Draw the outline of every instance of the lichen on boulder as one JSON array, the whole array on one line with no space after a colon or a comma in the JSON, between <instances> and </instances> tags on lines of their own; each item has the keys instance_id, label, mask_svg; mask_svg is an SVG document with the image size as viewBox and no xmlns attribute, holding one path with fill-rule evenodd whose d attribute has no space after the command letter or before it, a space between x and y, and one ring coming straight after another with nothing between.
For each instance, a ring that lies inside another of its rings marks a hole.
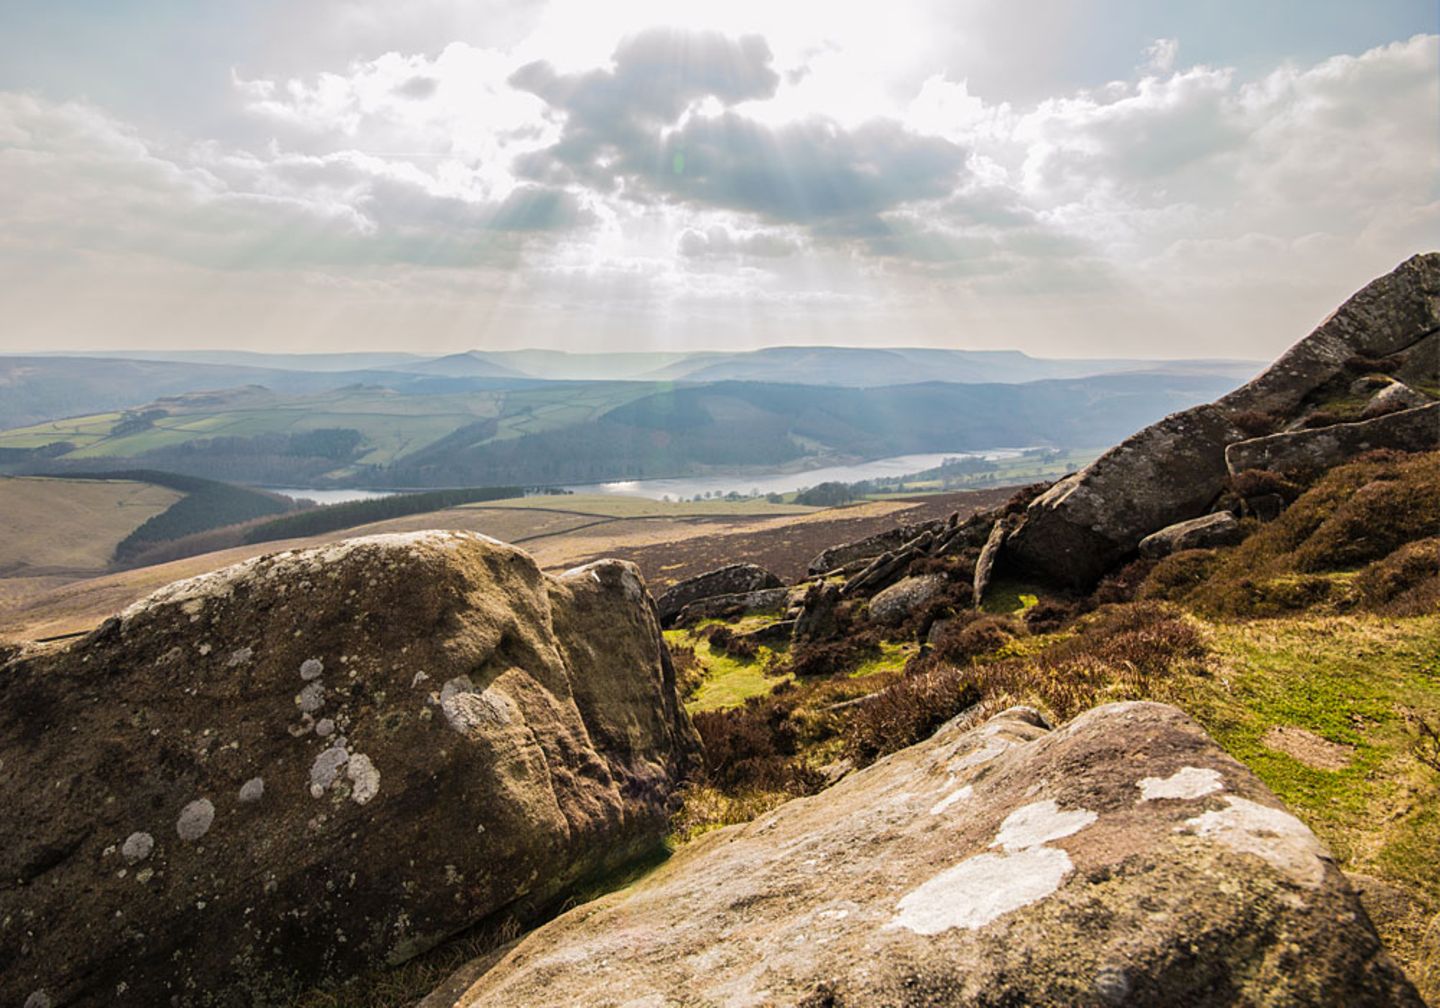
<instances>
[{"instance_id":1,"label":"lichen on boulder","mask_svg":"<svg viewBox=\"0 0 1440 1008\"><path fill-rule=\"evenodd\" d=\"M527 553L469 532L425 532L365 538L268 556L166 587L66 649L32 649L0 669L0 799L8 812L0 821L0 1003L19 1004L38 989L59 1005L282 1005L296 987L345 978L383 963L401 961L502 909L522 916L558 898L581 877L612 870L662 842L676 784L698 758L698 742L680 704L652 602L633 565L605 560L555 578L542 574Z\"/></svg>"},{"instance_id":2,"label":"lichen on boulder","mask_svg":"<svg viewBox=\"0 0 1440 1008\"><path fill-rule=\"evenodd\" d=\"M437 993L422 1008L496 1008L514 1005L782 1004L787 1005L1109 1005L1211 1008L1241 1004L1421 1007L1421 1000L1381 945L1356 895L1324 846L1253 776L1177 709L1150 702L1098 707L1056 731L1024 707L1003 712L982 725L953 721L929 740L896 753L812 797L793 800L749 824L716 831L687 846L642 882L572 911L532 933L482 973L463 994Z\"/></svg>"}]
</instances>

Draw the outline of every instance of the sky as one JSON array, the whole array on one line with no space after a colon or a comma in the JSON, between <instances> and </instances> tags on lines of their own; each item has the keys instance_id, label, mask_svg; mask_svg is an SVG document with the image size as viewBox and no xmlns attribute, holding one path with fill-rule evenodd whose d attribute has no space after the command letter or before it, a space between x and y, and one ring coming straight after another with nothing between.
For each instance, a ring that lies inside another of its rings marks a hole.
<instances>
[{"instance_id":1,"label":"sky","mask_svg":"<svg viewBox=\"0 0 1440 1008\"><path fill-rule=\"evenodd\" d=\"M1018 349L1041 356L1271 357L1304 335L1351 292L1440 237L1440 49L1434 0L1206 0L895 0L865 4L776 0L478 2L474 0L0 0L0 351L215 348L285 351L401 350L440 354L468 349L689 350L812 344Z\"/></svg>"}]
</instances>

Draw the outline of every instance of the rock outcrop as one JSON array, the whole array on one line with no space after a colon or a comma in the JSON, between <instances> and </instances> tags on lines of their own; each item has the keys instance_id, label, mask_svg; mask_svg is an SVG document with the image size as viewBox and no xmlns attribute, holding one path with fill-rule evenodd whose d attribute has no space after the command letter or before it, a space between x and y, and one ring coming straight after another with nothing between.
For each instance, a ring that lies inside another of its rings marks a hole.
<instances>
[{"instance_id":1,"label":"rock outcrop","mask_svg":"<svg viewBox=\"0 0 1440 1008\"><path fill-rule=\"evenodd\" d=\"M1361 412L1362 419L1368 419L1399 411L1424 406L1433 400L1401 381L1394 381L1377 391Z\"/></svg>"},{"instance_id":2,"label":"rock outcrop","mask_svg":"<svg viewBox=\"0 0 1440 1008\"><path fill-rule=\"evenodd\" d=\"M973 729L953 721L926 742L901 751L810 798L794 800L748 825L717 831L689 845L645 880L558 918L519 942L456 1000L447 996L427 1003L465 1006L670 1004L1178 1006L1282 1005L1421 1006L1417 994L1385 952L1355 894L1320 842L1258 780L1176 709L1147 702L1098 707L1054 732L1034 712L1014 708Z\"/></svg>"},{"instance_id":3,"label":"rock outcrop","mask_svg":"<svg viewBox=\"0 0 1440 1008\"><path fill-rule=\"evenodd\" d=\"M1142 539L1138 545L1141 556L1158 559L1183 550L1219 547L1238 543L1244 537L1244 529L1234 515L1226 510L1169 526Z\"/></svg>"},{"instance_id":4,"label":"rock outcrop","mask_svg":"<svg viewBox=\"0 0 1440 1008\"><path fill-rule=\"evenodd\" d=\"M1349 362L1356 359L1398 358L1397 373L1434 367L1420 359L1434 352L1433 340L1440 323L1440 252L1414 256L1389 274L1372 281L1257 378L1214 403L1172 415L1134 435L1079 472L1056 483L1028 507L1023 525L1006 541L1004 556L1031 576L1084 589L1133 552L1142 538L1159 529L1204 514L1221 492L1227 475L1226 448L1248 438L1237 424L1254 417L1291 418L1316 391L1344 378Z\"/></svg>"},{"instance_id":5,"label":"rock outcrop","mask_svg":"<svg viewBox=\"0 0 1440 1008\"><path fill-rule=\"evenodd\" d=\"M787 609L791 589L780 587L708 597L689 603L680 610L673 621L676 626L687 626L705 619L727 619L745 615Z\"/></svg>"},{"instance_id":6,"label":"rock outcrop","mask_svg":"<svg viewBox=\"0 0 1440 1008\"><path fill-rule=\"evenodd\" d=\"M579 878L609 870L655 847L665 833L673 787L698 756L698 741L680 705L652 603L633 565L607 560L550 578L523 552L469 532L426 532L373 537L264 557L164 588L64 651L30 651L0 669L0 879L0 1003L72 1005L282 1005L299 987L403 960L503 908L522 915L555 899Z\"/></svg>"},{"instance_id":7,"label":"rock outcrop","mask_svg":"<svg viewBox=\"0 0 1440 1008\"><path fill-rule=\"evenodd\" d=\"M1440 401L1416 408L1386 414L1364 421L1337 424L1316 429L1287 432L1231 444L1224 450L1229 471L1236 473L1249 469L1324 471L1372 448L1388 448L1407 451L1433 450L1440 446Z\"/></svg>"},{"instance_id":8,"label":"rock outcrop","mask_svg":"<svg viewBox=\"0 0 1440 1008\"><path fill-rule=\"evenodd\" d=\"M678 582L660 594L655 601L662 624L669 626L686 606L699 600L719 596L752 592L783 587L783 582L771 572L755 564L741 563L730 565Z\"/></svg>"},{"instance_id":9,"label":"rock outcrop","mask_svg":"<svg viewBox=\"0 0 1440 1008\"><path fill-rule=\"evenodd\" d=\"M904 525L851 542L833 546L821 552L809 562L808 569L812 576L831 572L859 560L871 559L898 549L925 533L939 534L955 524L957 517L951 519Z\"/></svg>"},{"instance_id":10,"label":"rock outcrop","mask_svg":"<svg viewBox=\"0 0 1440 1008\"><path fill-rule=\"evenodd\" d=\"M869 603L869 614L871 619L884 625L893 626L901 624L916 611L945 590L947 581L942 575L930 574L906 577L876 594Z\"/></svg>"}]
</instances>

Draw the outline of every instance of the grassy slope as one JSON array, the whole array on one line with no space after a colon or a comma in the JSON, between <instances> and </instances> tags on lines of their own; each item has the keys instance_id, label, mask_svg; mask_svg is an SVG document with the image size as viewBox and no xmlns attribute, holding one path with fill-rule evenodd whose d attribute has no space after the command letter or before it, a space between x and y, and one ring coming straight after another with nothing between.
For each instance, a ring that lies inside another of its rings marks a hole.
<instances>
[{"instance_id":1,"label":"grassy slope","mask_svg":"<svg viewBox=\"0 0 1440 1008\"><path fill-rule=\"evenodd\" d=\"M147 520L165 511L184 495L174 490L145 483L127 481L21 478L0 480L0 572L20 565L31 568L67 568L97 571L107 567L117 544Z\"/></svg>"}]
</instances>

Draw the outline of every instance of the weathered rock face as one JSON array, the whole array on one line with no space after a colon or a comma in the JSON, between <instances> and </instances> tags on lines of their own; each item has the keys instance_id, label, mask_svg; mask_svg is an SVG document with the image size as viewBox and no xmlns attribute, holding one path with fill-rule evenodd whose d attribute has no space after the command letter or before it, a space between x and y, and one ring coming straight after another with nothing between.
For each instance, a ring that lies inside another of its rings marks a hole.
<instances>
[{"instance_id":1,"label":"weathered rock face","mask_svg":"<svg viewBox=\"0 0 1440 1008\"><path fill-rule=\"evenodd\" d=\"M927 742L902 751L812 797L792 801L750 825L717 831L689 846L643 882L567 913L529 936L486 972L457 1002L465 1006L670 1004L1187 1006L1278 1005L1417 1006L1420 999L1384 951L1349 884L1318 840L1249 773L1176 709L1154 703L1101 706L1052 733L1034 713L1015 708L970 731L952 723Z\"/></svg>"},{"instance_id":2,"label":"weathered rock face","mask_svg":"<svg viewBox=\"0 0 1440 1008\"><path fill-rule=\"evenodd\" d=\"M808 568L811 576L831 572L857 560L873 558L897 549L928 531L938 535L952 525L957 519L953 518L948 521L942 520L916 524L904 525L852 542L831 547L821 552L809 562Z\"/></svg>"},{"instance_id":3,"label":"weathered rock face","mask_svg":"<svg viewBox=\"0 0 1440 1008\"><path fill-rule=\"evenodd\" d=\"M875 595L869 603L870 618L882 624L894 626L902 623L921 607L941 593L946 588L946 579L940 575L931 574L906 577Z\"/></svg>"},{"instance_id":4,"label":"weathered rock face","mask_svg":"<svg viewBox=\"0 0 1440 1008\"><path fill-rule=\"evenodd\" d=\"M1355 423L1344 423L1316 429L1289 432L1238 442L1227 447L1225 455L1230 471L1236 473L1249 469L1306 469L1321 470L1332 467L1371 449L1389 448L1407 451L1429 451L1440 447L1440 403L1431 403L1426 406L1387 414Z\"/></svg>"},{"instance_id":5,"label":"weathered rock face","mask_svg":"<svg viewBox=\"0 0 1440 1008\"><path fill-rule=\"evenodd\" d=\"M1142 556L1157 559L1182 550L1208 548L1236 544L1243 538L1244 532L1238 520L1228 510L1175 524L1150 535L1140 541L1139 550Z\"/></svg>"},{"instance_id":6,"label":"weathered rock face","mask_svg":"<svg viewBox=\"0 0 1440 1008\"><path fill-rule=\"evenodd\" d=\"M784 609L789 601L790 589L781 587L702 598L683 607L673 622L679 626L686 626L704 619L723 618Z\"/></svg>"},{"instance_id":7,"label":"weathered rock face","mask_svg":"<svg viewBox=\"0 0 1440 1008\"><path fill-rule=\"evenodd\" d=\"M679 582L660 594L655 600L662 624L669 626L686 606L699 600L714 597L783 587L783 582L772 573L754 564L743 563L726 566Z\"/></svg>"},{"instance_id":8,"label":"weathered rock face","mask_svg":"<svg viewBox=\"0 0 1440 1008\"><path fill-rule=\"evenodd\" d=\"M1411 257L1391 273L1370 283L1254 380L1212 404L1172 415L1131 437L1080 472L1058 482L1028 508L1024 524L1006 542L1004 554L1033 576L1083 589L1133 551L1144 535L1204 513L1221 492L1226 474L1226 447L1247 438L1234 424L1242 414L1259 412L1279 417L1291 415L1312 392L1343 374L1347 361L1356 356L1383 357L1403 352L1405 370L1440 326L1440 252Z\"/></svg>"},{"instance_id":9,"label":"weathered rock face","mask_svg":"<svg viewBox=\"0 0 1440 1008\"><path fill-rule=\"evenodd\" d=\"M1006 540L1006 556L1033 575L1084 589L1126 555L1150 532L1204 512L1216 498L1226 475L1224 446L1245 437L1215 406L1202 406L1171 416L1145 429L1110 450L1085 469L1056 483L1027 509L1024 524Z\"/></svg>"},{"instance_id":10,"label":"weathered rock face","mask_svg":"<svg viewBox=\"0 0 1440 1008\"><path fill-rule=\"evenodd\" d=\"M21 657L0 670L0 878L0 1003L19 1005L38 990L55 1005L259 1005L285 1002L294 987L404 959L500 908L539 906L584 874L606 870L652 847L663 837L673 785L697 755L698 742L680 706L652 604L633 565L606 560L552 579L524 553L469 532L429 532L368 538L266 557L166 587L67 650Z\"/></svg>"}]
</instances>

